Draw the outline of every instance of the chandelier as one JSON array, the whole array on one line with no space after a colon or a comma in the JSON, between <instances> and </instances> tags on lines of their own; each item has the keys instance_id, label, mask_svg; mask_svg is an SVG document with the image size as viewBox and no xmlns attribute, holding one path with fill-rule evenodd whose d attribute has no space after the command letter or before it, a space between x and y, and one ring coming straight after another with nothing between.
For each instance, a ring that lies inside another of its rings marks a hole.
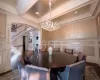
<instances>
[{"instance_id":1,"label":"chandelier","mask_svg":"<svg viewBox=\"0 0 100 80\"><path fill-rule=\"evenodd\" d=\"M49 0L49 6L50 14L50 18L42 22L41 25L42 28L48 31L52 31L56 30L60 28L60 24L59 23L55 21L55 22L51 20L51 10L52 4L52 0Z\"/></svg>"}]
</instances>

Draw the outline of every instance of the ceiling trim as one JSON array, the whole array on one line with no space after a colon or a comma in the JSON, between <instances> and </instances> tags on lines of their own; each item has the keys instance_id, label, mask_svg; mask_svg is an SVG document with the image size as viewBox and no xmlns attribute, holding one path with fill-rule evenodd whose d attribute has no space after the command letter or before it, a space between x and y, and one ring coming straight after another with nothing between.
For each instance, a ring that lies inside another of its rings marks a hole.
<instances>
[{"instance_id":1,"label":"ceiling trim","mask_svg":"<svg viewBox=\"0 0 100 80\"><path fill-rule=\"evenodd\" d=\"M64 20L60 21L60 25L63 25L68 23L73 22L84 19L89 17L93 17L92 16L89 12L86 13L79 16L77 16L73 18L66 20Z\"/></svg>"},{"instance_id":2,"label":"ceiling trim","mask_svg":"<svg viewBox=\"0 0 100 80\"><path fill-rule=\"evenodd\" d=\"M90 11L93 16L93 14L96 8L99 1L100 0L97 0L97 1L91 4L90 7Z\"/></svg>"},{"instance_id":3,"label":"ceiling trim","mask_svg":"<svg viewBox=\"0 0 100 80\"><path fill-rule=\"evenodd\" d=\"M23 16L22 14L22 17L35 22L38 23L39 23L39 19L38 19L31 15L27 13L26 12Z\"/></svg>"},{"instance_id":4,"label":"ceiling trim","mask_svg":"<svg viewBox=\"0 0 100 80\"><path fill-rule=\"evenodd\" d=\"M93 1L98 1L96 0L73 0L75 1L72 0L70 1L65 3L57 8L53 10L52 10L51 14L52 12L52 19L57 18L57 17L65 14L69 12L77 9L89 4L95 2ZM48 16L49 14L48 12L47 14L40 18L40 22L41 22L49 18Z\"/></svg>"},{"instance_id":5,"label":"ceiling trim","mask_svg":"<svg viewBox=\"0 0 100 80\"><path fill-rule=\"evenodd\" d=\"M88 4L92 3L90 11L91 14L86 13L85 15L84 13L84 18L82 15L80 18L80 16L74 19L70 19L69 21L65 20L63 20L59 23L64 24L65 22L65 24L72 21L73 22L74 21L82 18L83 19L87 17L92 17L98 3L99 6L98 2L99 1L100 2L99 0L78 0L74 0L74 3L72 2L73 0L70 1L65 3L59 7L53 10L52 12L53 16L52 14L52 19L53 19L60 16L65 14L71 11L75 10ZM39 19L34 17L35 16L33 16L29 14L25 13L25 14L21 16L21 17L30 21L32 21L36 23L38 23L42 22L42 21L47 19L48 17L48 13ZM13 7L6 3L2 1L0 1L0 8L8 12L12 13L16 15L18 15L18 13L16 9L16 8ZM97 10L95 14L95 17L100 11L100 5ZM39 0L34 0L37 1ZM94 1L98 1L96 2ZM94 2L96 3L93 3Z\"/></svg>"},{"instance_id":6,"label":"ceiling trim","mask_svg":"<svg viewBox=\"0 0 100 80\"><path fill-rule=\"evenodd\" d=\"M19 14L23 15L24 14L35 4L38 0L19 0L16 7Z\"/></svg>"},{"instance_id":7,"label":"ceiling trim","mask_svg":"<svg viewBox=\"0 0 100 80\"><path fill-rule=\"evenodd\" d=\"M94 16L97 17L100 12L100 0L99 1L97 7L95 11Z\"/></svg>"},{"instance_id":8,"label":"ceiling trim","mask_svg":"<svg viewBox=\"0 0 100 80\"><path fill-rule=\"evenodd\" d=\"M2 1L0 1L0 8L4 10L17 15L18 14L16 9L10 5Z\"/></svg>"},{"instance_id":9,"label":"ceiling trim","mask_svg":"<svg viewBox=\"0 0 100 80\"><path fill-rule=\"evenodd\" d=\"M17 8L15 8L8 4L2 1L0 1L0 7L2 10L2 11L0 10L0 13L8 14L11 13L18 16L19 15L16 9ZM27 16L22 15L24 16L19 16L21 17L28 20L33 22L38 23L38 20L32 16L26 14ZM4 10L5 11L3 11L3 10Z\"/></svg>"}]
</instances>

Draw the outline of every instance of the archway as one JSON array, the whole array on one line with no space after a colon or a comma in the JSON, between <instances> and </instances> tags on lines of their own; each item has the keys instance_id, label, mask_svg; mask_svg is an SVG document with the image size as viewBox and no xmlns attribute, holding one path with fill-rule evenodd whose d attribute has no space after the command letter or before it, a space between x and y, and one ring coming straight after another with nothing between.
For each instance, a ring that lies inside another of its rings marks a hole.
<instances>
[{"instance_id":1,"label":"archway","mask_svg":"<svg viewBox=\"0 0 100 80\"><path fill-rule=\"evenodd\" d=\"M37 47L38 50L38 52L41 44L40 41L41 40L40 37L41 36L40 33L39 29L36 28L32 26L26 24L20 23L14 23L12 24L11 25L11 47L12 45L11 49L12 47L11 52L11 64L15 66L14 64L16 64L16 61L18 57L22 54L23 55L25 55L25 51L35 51Z\"/></svg>"}]
</instances>

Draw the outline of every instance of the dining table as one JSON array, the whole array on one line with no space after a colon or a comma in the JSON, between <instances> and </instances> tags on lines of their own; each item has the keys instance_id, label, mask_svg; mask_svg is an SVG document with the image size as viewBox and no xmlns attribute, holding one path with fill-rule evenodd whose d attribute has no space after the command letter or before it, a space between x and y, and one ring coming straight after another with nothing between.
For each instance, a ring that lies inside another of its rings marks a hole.
<instances>
[{"instance_id":1,"label":"dining table","mask_svg":"<svg viewBox=\"0 0 100 80\"><path fill-rule=\"evenodd\" d=\"M50 54L47 52L40 52L40 53L32 55L30 59L30 61L32 64L33 65L40 67L46 68L50 69L48 68L57 68L64 67L64 66L72 64L76 62L77 57L73 55L62 52L53 52L52 55L48 55Z\"/></svg>"},{"instance_id":2,"label":"dining table","mask_svg":"<svg viewBox=\"0 0 100 80\"><path fill-rule=\"evenodd\" d=\"M52 55L48 55L50 54L47 52L41 52L37 54L33 54L30 59L30 61L32 64L33 65L40 67L41 67L45 68L50 69L50 80L58 80L57 75L58 75L58 71L63 72L65 69L67 64L68 65L75 63L77 59L77 57L73 55L67 53L61 52L53 52Z\"/></svg>"}]
</instances>

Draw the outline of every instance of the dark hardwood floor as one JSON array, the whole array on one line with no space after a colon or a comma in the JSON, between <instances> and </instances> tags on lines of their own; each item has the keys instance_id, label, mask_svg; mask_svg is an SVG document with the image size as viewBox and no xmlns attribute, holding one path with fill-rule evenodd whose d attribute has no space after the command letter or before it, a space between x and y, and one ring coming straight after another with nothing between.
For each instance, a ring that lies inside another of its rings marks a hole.
<instances>
[{"instance_id":1,"label":"dark hardwood floor","mask_svg":"<svg viewBox=\"0 0 100 80\"><path fill-rule=\"evenodd\" d=\"M96 71L96 72L100 78L100 66L98 64L92 63L87 62L86 65L91 66L93 66Z\"/></svg>"}]
</instances>

